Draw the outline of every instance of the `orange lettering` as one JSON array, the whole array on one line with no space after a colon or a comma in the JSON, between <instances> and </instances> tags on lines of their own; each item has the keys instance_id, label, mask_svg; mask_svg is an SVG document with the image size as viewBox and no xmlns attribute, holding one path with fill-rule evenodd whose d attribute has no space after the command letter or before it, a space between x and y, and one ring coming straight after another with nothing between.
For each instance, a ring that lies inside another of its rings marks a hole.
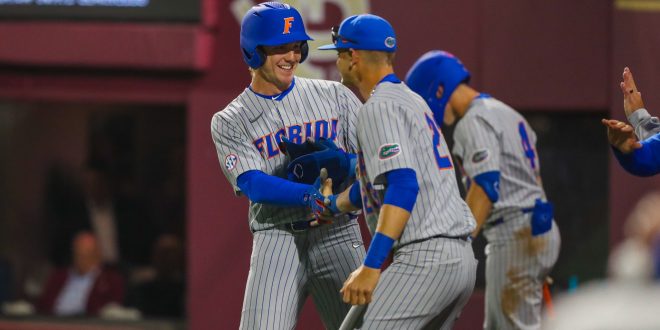
<instances>
[{"instance_id":1,"label":"orange lettering","mask_svg":"<svg viewBox=\"0 0 660 330\"><path fill-rule=\"evenodd\" d=\"M294 21L294 17L287 17L285 18L284 19L284 29L282 34L288 34L290 33L290 29L292 26L292 22Z\"/></svg>"}]
</instances>

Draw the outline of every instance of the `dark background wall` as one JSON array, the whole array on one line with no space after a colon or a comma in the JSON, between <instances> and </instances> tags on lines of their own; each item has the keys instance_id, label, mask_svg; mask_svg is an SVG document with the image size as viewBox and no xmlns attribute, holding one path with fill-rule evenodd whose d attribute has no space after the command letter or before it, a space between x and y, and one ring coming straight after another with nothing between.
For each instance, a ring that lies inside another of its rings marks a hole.
<instances>
[{"instance_id":1,"label":"dark background wall","mask_svg":"<svg viewBox=\"0 0 660 330\"><path fill-rule=\"evenodd\" d=\"M429 49L443 48L460 57L473 74L473 85L523 111L542 138L539 146L549 197L565 201L558 205L558 220L565 231L562 258L555 275L562 279L575 275L589 279L603 274L605 249L622 239L622 224L637 198L657 186L660 178L636 179L622 171L608 153L604 131L597 122L601 116L623 118L618 84L623 67L631 66L650 112L657 114L660 106L658 67L660 36L658 13L644 8L633 10L626 7L627 0L541 1L513 0L506 1L462 0L401 2L393 0L367 1L290 1L300 10L316 40L312 46L330 41L327 31L344 17L367 10L389 19L397 31L400 47L395 68L402 77L417 57ZM237 328L251 249L246 200L235 197L222 175L209 131L210 117L245 88L250 80L238 48L238 17L253 3L248 0L203 0L201 21L170 24L165 22L131 23L100 21L0 21L0 101L15 104L101 104L105 106L179 106L185 108L187 133L185 151L186 197L188 248L188 320L190 329ZM37 192L23 187L37 184L48 160L60 157L75 163L78 156L67 144L57 145L52 157L31 155L31 174L25 184L0 184L0 191L10 195L17 192L33 199ZM333 57L312 51L310 63L316 66L301 68L301 73L333 78ZM483 316L480 292L476 292L457 328L477 329ZM49 116L37 116L28 131L59 124L72 112L46 106ZM306 306L299 329L319 328L319 322L311 306ZM21 228L21 216L5 207L1 211L8 228ZM5 154L3 168L17 167L16 154ZM85 129L85 122L65 121L72 131ZM27 139L17 147L23 154L31 148ZM80 141L74 141L73 146L83 148Z\"/></svg>"}]
</instances>

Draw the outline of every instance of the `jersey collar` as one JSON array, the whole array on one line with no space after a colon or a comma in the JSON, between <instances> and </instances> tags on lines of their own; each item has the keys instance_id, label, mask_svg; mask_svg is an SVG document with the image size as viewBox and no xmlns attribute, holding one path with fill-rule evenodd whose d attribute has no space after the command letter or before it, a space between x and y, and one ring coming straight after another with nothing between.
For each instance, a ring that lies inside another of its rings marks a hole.
<instances>
[{"instance_id":1,"label":"jersey collar","mask_svg":"<svg viewBox=\"0 0 660 330\"><path fill-rule=\"evenodd\" d=\"M295 77L294 77L290 86L284 91L278 94L272 95L266 95L255 92L252 88L250 84L248 87L248 89L258 96L265 99L277 101L280 101L294 88L295 84Z\"/></svg>"},{"instance_id":2,"label":"jersey collar","mask_svg":"<svg viewBox=\"0 0 660 330\"><path fill-rule=\"evenodd\" d=\"M402 82L401 81L401 80L397 78L395 74L393 73L387 75L380 80L377 85L384 82L389 82L397 84Z\"/></svg>"}]
</instances>

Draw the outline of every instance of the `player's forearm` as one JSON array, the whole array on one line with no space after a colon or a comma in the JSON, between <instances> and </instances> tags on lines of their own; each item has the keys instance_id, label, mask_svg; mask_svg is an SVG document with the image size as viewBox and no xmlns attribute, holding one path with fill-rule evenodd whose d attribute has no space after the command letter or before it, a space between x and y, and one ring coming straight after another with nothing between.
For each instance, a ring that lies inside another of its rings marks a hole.
<instances>
[{"instance_id":1,"label":"player's forearm","mask_svg":"<svg viewBox=\"0 0 660 330\"><path fill-rule=\"evenodd\" d=\"M406 210L397 206L386 204L384 204L380 211L376 232L381 233L395 240L398 240L404 229L406 224L410 217L410 213Z\"/></svg>"},{"instance_id":2,"label":"player's forearm","mask_svg":"<svg viewBox=\"0 0 660 330\"><path fill-rule=\"evenodd\" d=\"M401 235L410 216L408 211L400 207L388 204L384 204L380 211L376 232L372 239L371 243L364 262L364 266L376 270L380 270L396 240L398 240Z\"/></svg>"},{"instance_id":3,"label":"player's forearm","mask_svg":"<svg viewBox=\"0 0 660 330\"><path fill-rule=\"evenodd\" d=\"M473 238L477 236L482 226L485 222L492 209L493 204L492 203L482 188L477 184L472 184L469 189L466 198L466 202L472 213L476 221L476 227L472 234Z\"/></svg>"},{"instance_id":4,"label":"player's forearm","mask_svg":"<svg viewBox=\"0 0 660 330\"><path fill-rule=\"evenodd\" d=\"M296 183L255 170L251 170L240 175L237 179L237 185L246 196L254 203L260 203L271 204L281 206L298 207L305 206L305 195L309 193L311 185Z\"/></svg>"},{"instance_id":5,"label":"player's forearm","mask_svg":"<svg viewBox=\"0 0 660 330\"><path fill-rule=\"evenodd\" d=\"M395 241L399 239L412 212L419 191L419 187L414 170L407 168L389 171L385 174L388 184L383 201L383 205L380 212L375 234L366 257L364 265L371 268L380 268L390 251Z\"/></svg>"},{"instance_id":6,"label":"player's forearm","mask_svg":"<svg viewBox=\"0 0 660 330\"><path fill-rule=\"evenodd\" d=\"M360 186L359 182L354 182L352 186L341 193L337 195L336 204L337 207L340 212L350 212L358 210L362 207L360 192Z\"/></svg>"}]
</instances>

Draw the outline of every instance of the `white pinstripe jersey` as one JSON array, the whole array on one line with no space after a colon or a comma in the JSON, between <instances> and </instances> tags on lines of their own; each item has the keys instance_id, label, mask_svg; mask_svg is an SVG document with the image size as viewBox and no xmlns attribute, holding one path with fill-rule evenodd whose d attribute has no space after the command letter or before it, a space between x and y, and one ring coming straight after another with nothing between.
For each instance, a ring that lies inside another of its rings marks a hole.
<instances>
[{"instance_id":1,"label":"white pinstripe jersey","mask_svg":"<svg viewBox=\"0 0 660 330\"><path fill-rule=\"evenodd\" d=\"M239 175L251 170L258 170L270 175L286 178L287 157L279 150L278 145L284 135L293 142L302 143L308 137L333 139L338 146L347 150L356 149L356 111L362 103L349 89L337 82L296 77L289 92L273 98L260 95L247 88L225 108L213 116L211 130L217 153L223 172L238 195L237 179ZM252 230L266 229L278 224L299 221L310 218L310 211L305 208L291 208L250 202L249 220Z\"/></svg>"},{"instance_id":2,"label":"white pinstripe jersey","mask_svg":"<svg viewBox=\"0 0 660 330\"><path fill-rule=\"evenodd\" d=\"M536 198L545 198L545 194L537 179L540 174L540 164L536 152L536 135L525 119L515 110L498 100L491 97L480 97L473 100L463 118L457 123L454 133L454 141L453 154L462 159L463 168L470 179L484 172L500 171L499 197L487 221L492 221L499 218L517 212L522 208L533 207Z\"/></svg>"},{"instance_id":3,"label":"white pinstripe jersey","mask_svg":"<svg viewBox=\"0 0 660 330\"><path fill-rule=\"evenodd\" d=\"M382 190L385 184L384 173L397 169L407 168L415 170L419 188L419 192L412 213L398 244L403 245L411 241L429 238L437 235L458 236L469 234L475 227L475 221L469 209L460 196L447 145L433 117L431 110L422 98L412 91L403 83L384 82L377 85L372 95L358 112L358 127L360 178L362 185L363 209L372 234L375 229L382 199L377 190Z\"/></svg>"}]
</instances>

